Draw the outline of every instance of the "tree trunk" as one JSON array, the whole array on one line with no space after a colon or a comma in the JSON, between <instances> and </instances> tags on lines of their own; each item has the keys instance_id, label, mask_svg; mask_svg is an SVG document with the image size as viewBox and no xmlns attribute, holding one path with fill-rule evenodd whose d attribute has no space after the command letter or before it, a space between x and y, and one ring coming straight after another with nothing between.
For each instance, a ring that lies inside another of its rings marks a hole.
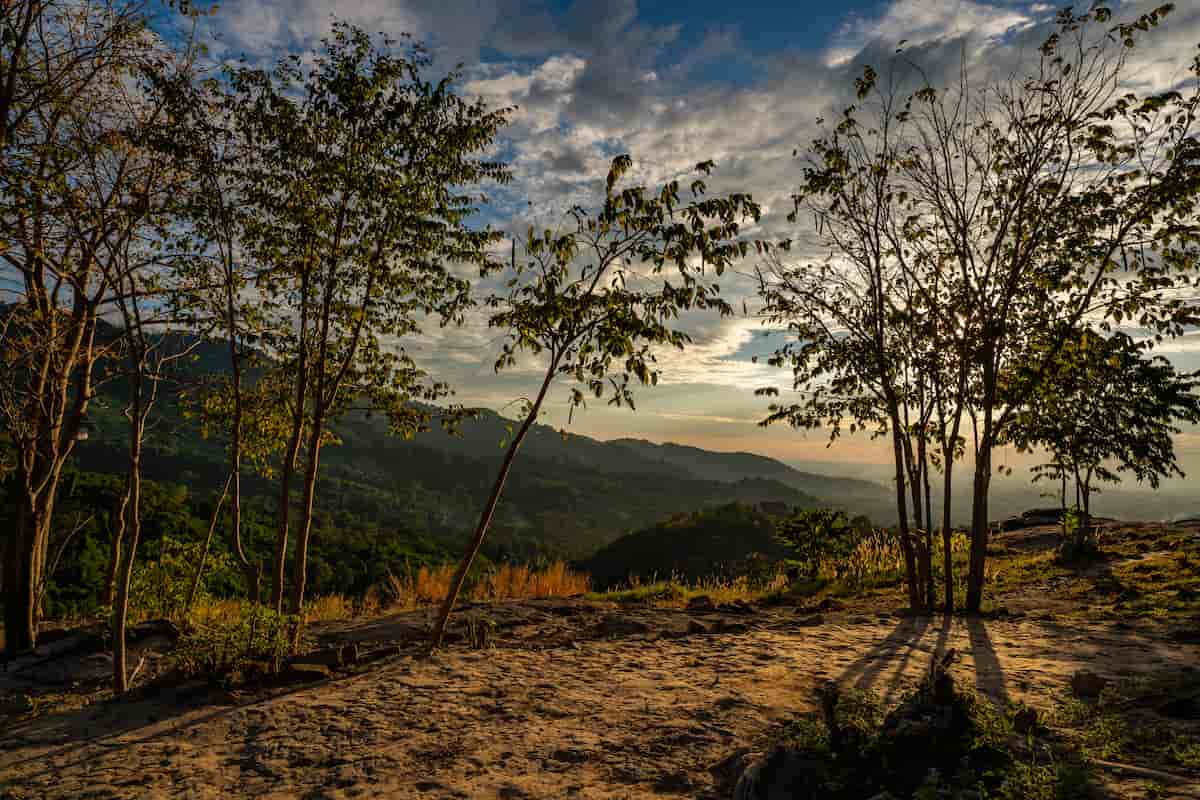
<instances>
[{"instance_id":1,"label":"tree trunk","mask_svg":"<svg viewBox=\"0 0 1200 800\"><path fill-rule=\"evenodd\" d=\"M5 557L5 651L11 657L24 653L36 646L37 628L36 601L36 579L32 571L34 560L35 521L26 494L22 491L16 495L16 525L12 536L8 539Z\"/></svg>"},{"instance_id":2,"label":"tree trunk","mask_svg":"<svg viewBox=\"0 0 1200 800\"><path fill-rule=\"evenodd\" d=\"M126 659L126 635L132 572L140 537L141 523L140 507L141 489L140 461L146 416L145 401L143 395L142 373L145 364L143 356L136 361L129 417L131 422L128 472L122 529L127 538L122 559L113 614L112 634L114 690L120 695L129 689Z\"/></svg>"},{"instance_id":3,"label":"tree trunk","mask_svg":"<svg viewBox=\"0 0 1200 800\"><path fill-rule=\"evenodd\" d=\"M514 459L528 431L536 420L548 389L557 370L558 359L556 355L552 360L538 394L525 419L507 449L501 467L481 515L472 540L453 577L449 591L441 606L438 620L431 637L431 650L436 651L442 644L449 618L473 561L477 556L497 506Z\"/></svg>"},{"instance_id":4,"label":"tree trunk","mask_svg":"<svg viewBox=\"0 0 1200 800\"><path fill-rule=\"evenodd\" d=\"M189 591L184 610L185 618L190 612L199 588L215 530L219 521L221 508L228 493L232 479L232 474L227 480L214 508L205 541L200 555Z\"/></svg>"},{"instance_id":5,"label":"tree trunk","mask_svg":"<svg viewBox=\"0 0 1200 800\"><path fill-rule=\"evenodd\" d=\"M968 576L965 609L968 613L977 614L981 611L984 584L986 556L988 541L988 506L991 471L991 452L987 432L985 427L984 443L977 455L973 484L971 537Z\"/></svg>"},{"instance_id":6,"label":"tree trunk","mask_svg":"<svg viewBox=\"0 0 1200 800\"><path fill-rule=\"evenodd\" d=\"M927 443L922 439L919 448L922 481L924 492L925 527L924 546L926 564L925 569L926 576L925 594L926 608L932 610L936 603L936 589L932 566L934 548L933 525L933 512L929 471L929 461Z\"/></svg>"},{"instance_id":7,"label":"tree trunk","mask_svg":"<svg viewBox=\"0 0 1200 800\"><path fill-rule=\"evenodd\" d=\"M129 499L125 528L128 540L121 566L113 615L113 657L114 691L119 694L128 691L126 634L127 628L129 598L133 565L140 536L140 443L137 455L131 457L128 490ZM141 436L139 431L135 436Z\"/></svg>"},{"instance_id":8,"label":"tree trunk","mask_svg":"<svg viewBox=\"0 0 1200 800\"><path fill-rule=\"evenodd\" d=\"M948 448L943 448L943 460L944 466L943 489L942 539L943 549L944 587L945 600L944 610L947 615L953 613L954 607L953 533L952 526L952 485L953 451Z\"/></svg>"},{"instance_id":9,"label":"tree trunk","mask_svg":"<svg viewBox=\"0 0 1200 800\"><path fill-rule=\"evenodd\" d=\"M898 414L893 408L892 414L893 444L895 466L896 496L900 542L905 563L906 581L910 605L913 610L919 609L921 605L916 573L916 565L913 544L910 534L906 496L905 465L904 449Z\"/></svg>"},{"instance_id":10,"label":"tree trunk","mask_svg":"<svg viewBox=\"0 0 1200 800\"><path fill-rule=\"evenodd\" d=\"M124 531L125 508L128 501L128 493L123 491L119 502L114 505L110 512L109 528L110 536L110 551L106 574L106 583L104 588L103 605L111 608L115 600L116 587L121 555L121 547Z\"/></svg>"},{"instance_id":11,"label":"tree trunk","mask_svg":"<svg viewBox=\"0 0 1200 800\"><path fill-rule=\"evenodd\" d=\"M292 434L282 466L277 513L277 537L274 558L271 605L277 613L282 613L283 607L285 562L288 541L290 505L290 491L291 481L297 458L302 421L303 406L296 411Z\"/></svg>"},{"instance_id":12,"label":"tree trunk","mask_svg":"<svg viewBox=\"0 0 1200 800\"><path fill-rule=\"evenodd\" d=\"M324 421L322 415L318 414L313 422L312 432L309 438L309 456L304 478L303 499L301 511L300 528L297 539L293 567L293 580L289 608L289 613L299 618L301 614L306 581L307 552L310 539L321 442L320 437Z\"/></svg>"}]
</instances>

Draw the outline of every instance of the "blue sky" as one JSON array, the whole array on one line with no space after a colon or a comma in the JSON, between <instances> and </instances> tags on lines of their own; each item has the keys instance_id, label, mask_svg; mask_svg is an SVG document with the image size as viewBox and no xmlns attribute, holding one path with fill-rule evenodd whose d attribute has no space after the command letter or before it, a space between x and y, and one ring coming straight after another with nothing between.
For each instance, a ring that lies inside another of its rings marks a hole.
<instances>
[{"instance_id":1,"label":"blue sky","mask_svg":"<svg viewBox=\"0 0 1200 800\"><path fill-rule=\"evenodd\" d=\"M965 57L974 69L1012 63L1043 37L1058 4L1027 0L847 0L840 2L565 0L229 0L205 26L216 56L268 62L284 51L310 50L329 28L331 14L375 31L408 32L434 46L440 70L464 63L463 91L502 105L518 104L501 151L513 165L516 181L496 197L486 219L506 230L521 230L595 197L612 153L628 152L635 158L637 177L651 183L675 177L703 158L718 162L710 189L750 191L768 212L758 233L796 235L784 218L801 169L791 153L813 139L816 119L849 103L854 76L862 64L884 61L904 39L906 52L928 64L933 77ZM850 438L827 450L823 436L755 426L766 410L754 387L786 383L786 376L749 357L767 351L755 319L697 317L686 320L696 344L683 353L663 353L661 386L641 393L637 413L595 407L574 416L571 430L604 438L632 436L683 442L716 449L758 451L794 462L839 461L847 466L888 461L883 444ZM427 366L458 388L460 400L500 408L536 385L536 364L529 363L497 377L491 370L497 347L495 335L477 318L461 329L432 332L409 347ZM1200 3L1182 2L1134 67L1139 80L1159 85L1178 78L1200 37ZM1200 367L1200 334L1166 348L1183 366ZM754 303L752 282L735 274L722 282L735 306ZM1180 440L1184 460L1200 470L1200 436L1189 434ZM565 385L554 394L545 421L565 425ZM1135 14L1159 3L1131 0L1114 4L1119 15Z\"/></svg>"}]
</instances>

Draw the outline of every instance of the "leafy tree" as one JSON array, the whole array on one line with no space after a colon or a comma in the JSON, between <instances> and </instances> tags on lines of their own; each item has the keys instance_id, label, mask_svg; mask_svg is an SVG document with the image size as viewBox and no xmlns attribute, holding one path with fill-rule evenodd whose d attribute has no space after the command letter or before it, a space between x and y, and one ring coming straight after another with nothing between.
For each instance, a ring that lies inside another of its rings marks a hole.
<instances>
[{"instance_id":1,"label":"leafy tree","mask_svg":"<svg viewBox=\"0 0 1200 800\"><path fill-rule=\"evenodd\" d=\"M962 443L958 433L963 412L972 420L974 461L971 540L966 611L978 612L982 598L993 449L1003 440L1020 406L1007 400L1035 395L1071 334L1088 317L1110 328L1131 320L1162 335L1179 334L1193 315L1179 296L1166 291L1194 265L1195 203L1200 182L1195 126L1198 88L1141 96L1126 90L1130 50L1172 10L1166 5L1124 23L1112 24L1111 10L1097 3L1084 15L1065 10L1033 61L1018 77L986 78L965 66L957 83L936 88L915 68L916 91L904 95L895 69L884 79L867 67L857 84L860 105L848 108L830 135L817 141L801 198L809 203L835 257L813 269L824 281L790 266L784 276L799 275L802 320L791 356L799 389L812 391L817 400L775 412L802 424L835 424L843 418L878 426L885 422L893 438L898 496L907 481L917 499L923 436L939 442L948 498L949 469ZM836 296L822 310L813 290L828 283ZM842 305L866 300L867 309L846 311ZM930 361L920 355L923 349L946 355ZM918 411L910 417L901 412L907 402ZM906 427L920 436L906 445ZM926 418L931 391L935 413Z\"/></svg>"},{"instance_id":2,"label":"leafy tree","mask_svg":"<svg viewBox=\"0 0 1200 800\"><path fill-rule=\"evenodd\" d=\"M4 538L6 648L14 653L35 645L57 489L95 393L94 370L112 344L97 339L98 320L113 309L127 246L165 225L164 207L173 190L169 164L144 141L145 129L163 114L159 99L147 89L146 75L180 69L179 57L145 29L147 3L122 0L76 3L65 0L17 0L0 4L0 116L0 255L15 302L5 308L0 325L0 423L14 445L15 457L7 495L14 504L14 529Z\"/></svg>"},{"instance_id":3,"label":"leafy tree","mask_svg":"<svg viewBox=\"0 0 1200 800\"><path fill-rule=\"evenodd\" d=\"M840 561L848 557L861 537L859 530L849 519L845 512L829 509L807 509L777 523L776 538L795 552L804 569L806 576L811 579L816 577L822 563L829 560Z\"/></svg>"},{"instance_id":4,"label":"leafy tree","mask_svg":"<svg viewBox=\"0 0 1200 800\"><path fill-rule=\"evenodd\" d=\"M698 163L687 201L681 201L679 181L671 181L653 193L645 187L618 185L633 163L630 156L615 157L607 174L604 204L592 214L580 207L572 208L570 229L561 235L547 229L537 236L531 227L525 242L526 264L513 263L507 295L495 295L487 302L497 310L489 324L507 331L509 337L495 366L497 370L514 365L521 351L542 358L544 375L535 397L526 403L524 418L512 437L468 549L459 564L433 633L432 648L439 648L454 603L486 535L517 452L539 414L548 391L556 377L574 381L569 400L572 408L583 406L588 396L603 398L607 391L609 404L633 408L632 382L654 386L659 374L651 348L660 344L682 349L690 338L674 326L679 314L692 309L731 313L711 279L744 254L748 244L738 240L740 222L759 219L759 207L745 194L708 198L703 177L711 173L712 162Z\"/></svg>"},{"instance_id":5,"label":"leafy tree","mask_svg":"<svg viewBox=\"0 0 1200 800\"><path fill-rule=\"evenodd\" d=\"M1121 332L1107 336L1085 329L1069 339L1040 383L1038 393L1025 401L1008 429L1008 438L1023 451L1043 448L1053 457L1040 471L1063 481L1063 506L1066 511L1065 484L1072 477L1076 488L1076 503L1084 514L1077 536L1086 536L1094 481L1118 482L1123 471L1157 489L1160 479L1182 474L1176 459L1173 435L1180 432L1176 421L1200 422L1200 397L1195 392L1200 383L1194 374L1181 374L1163 357L1149 357L1145 349Z\"/></svg>"},{"instance_id":6,"label":"leafy tree","mask_svg":"<svg viewBox=\"0 0 1200 800\"><path fill-rule=\"evenodd\" d=\"M453 91L455 73L433 84L421 77L430 60L418 45L399 51L389 39L376 46L364 31L339 23L310 64L296 56L282 61L272 73L244 68L230 74L236 125L253 148L241 170L247 213L242 231L243 247L264 268L256 285L268 313L290 324L273 326L265 344L290 379L290 429L280 475L277 540L273 566L272 605L282 608L292 482L303 453L302 496L290 595L291 614L301 613L320 452L330 438L329 426L356 401L387 411L397 432L408 435L423 427L430 416L409 401L438 399L449 387L430 380L402 348L405 339L419 332L426 316L449 322L459 319L469 303L469 282L448 264L490 269L487 249L499 234L467 226L478 200L465 189L485 181L507 182L510 174L503 165L481 158L506 120L506 112L463 99Z\"/></svg>"}]
</instances>

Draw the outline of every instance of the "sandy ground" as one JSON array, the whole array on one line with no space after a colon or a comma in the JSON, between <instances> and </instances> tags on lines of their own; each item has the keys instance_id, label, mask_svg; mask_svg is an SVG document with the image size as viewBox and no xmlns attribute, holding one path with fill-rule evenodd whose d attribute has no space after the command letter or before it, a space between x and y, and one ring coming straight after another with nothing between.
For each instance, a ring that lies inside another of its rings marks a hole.
<instances>
[{"instance_id":1,"label":"sandy ground","mask_svg":"<svg viewBox=\"0 0 1200 800\"><path fill-rule=\"evenodd\" d=\"M368 671L266 697L226 698L225 704L193 705L177 694L50 714L0 732L0 796L4 798L177 797L349 798L354 797L570 798L727 797L718 764L741 748L753 746L776 721L811 705L813 686L830 679L896 696L924 674L932 654L953 647L960 653L954 672L996 700L1047 706L1080 667L1113 676L1196 667L1200 647L1172 643L1160 629L1027 618L986 622L921 618L831 616L819 621L779 608L744 617L747 632L661 637L657 629L687 624L686 611L621 611L621 618L644 622L651 632L615 638L586 638L583 618L546 611L508 630L496 649L471 650L459 645L432 659L403 655L380 663ZM411 618L398 617L341 626L329 638L387 640L391 631L412 628ZM1200 786L1176 788L1174 797L1200 796Z\"/></svg>"}]
</instances>

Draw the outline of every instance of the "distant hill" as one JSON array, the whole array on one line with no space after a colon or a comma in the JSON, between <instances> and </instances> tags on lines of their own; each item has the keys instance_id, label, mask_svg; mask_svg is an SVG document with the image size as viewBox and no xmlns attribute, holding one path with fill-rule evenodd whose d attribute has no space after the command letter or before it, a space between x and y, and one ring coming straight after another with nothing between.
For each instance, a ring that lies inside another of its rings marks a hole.
<instances>
[{"instance_id":1,"label":"distant hill","mask_svg":"<svg viewBox=\"0 0 1200 800\"><path fill-rule=\"evenodd\" d=\"M487 545L493 558L587 557L624 534L647 527L670 515L733 502L850 507L883 523L891 520L889 492L880 484L803 472L777 461L747 453L719 453L677 445L659 445L633 439L602 441L540 425L533 426L510 478ZM491 410L482 410L453 436L437 429L406 440L388 435L382 416L349 415L334 427L341 444L323 448L317 503L319 528L368 528L443 542L453 551L471 531L499 464L511 421ZM185 415L176 390L163 393L144 459L146 478L185 485L198 495L218 492L225 479L225 443L200 437L196 422ZM118 475L125 470L126 422L121 413L126 391L120 379L105 382L89 413L94 423L90 439L76 448L78 469ZM225 368L225 344L204 340L178 368L181 388ZM245 481L247 495L269 513L276 486L251 476Z\"/></svg>"},{"instance_id":2,"label":"distant hill","mask_svg":"<svg viewBox=\"0 0 1200 800\"><path fill-rule=\"evenodd\" d=\"M748 452L714 452L691 446L672 443L657 444L638 439L621 438L607 444L624 446L642 458L685 470L694 476L710 480L725 481L749 477L771 479L839 505L861 505L862 500L876 507L869 510L858 508L856 513L865 513L878 522L889 522L894 514L894 498L888 488L873 481L801 471L772 458Z\"/></svg>"},{"instance_id":3,"label":"distant hill","mask_svg":"<svg viewBox=\"0 0 1200 800\"><path fill-rule=\"evenodd\" d=\"M608 588L625 583L635 577L645 581L676 577L690 581L744 574L747 560L756 553L774 561L788 557L788 550L774 540L774 524L768 516L748 505L735 503L697 512L682 514L617 539L580 564L598 588Z\"/></svg>"}]
</instances>

